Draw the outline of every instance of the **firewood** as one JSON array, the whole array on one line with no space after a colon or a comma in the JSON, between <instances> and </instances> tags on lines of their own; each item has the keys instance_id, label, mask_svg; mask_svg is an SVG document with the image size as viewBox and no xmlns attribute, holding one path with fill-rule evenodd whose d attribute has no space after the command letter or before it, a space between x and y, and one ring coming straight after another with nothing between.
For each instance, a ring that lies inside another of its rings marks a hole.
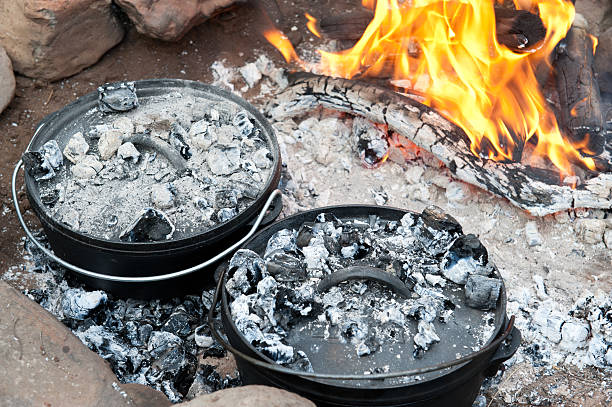
<instances>
[{"instance_id":1,"label":"firewood","mask_svg":"<svg viewBox=\"0 0 612 407\"><path fill-rule=\"evenodd\" d=\"M561 111L560 123L569 141L586 155L596 156L602 153L606 140L600 92L594 70L593 43L585 28L579 25L574 24L563 41L557 48L557 58L554 64Z\"/></svg>"},{"instance_id":2,"label":"firewood","mask_svg":"<svg viewBox=\"0 0 612 407\"><path fill-rule=\"evenodd\" d=\"M546 30L539 16L524 10L518 10L495 7L496 31L498 42L516 52L528 52L538 45L545 38ZM368 11L361 11L351 14L337 15L322 17L319 23L319 29L322 35L330 39L357 41L362 35L373 17L372 13Z\"/></svg>"},{"instance_id":3,"label":"firewood","mask_svg":"<svg viewBox=\"0 0 612 407\"><path fill-rule=\"evenodd\" d=\"M612 173L590 174L591 178L574 189L566 185L559 185L559 176L556 171L536 169L520 163L499 163L476 156L470 152L469 140L463 131L430 108L408 97L385 88L363 82L304 73L292 75L292 84L271 101L266 109L269 116L276 120L302 115L319 106L365 117L374 122L388 125L390 131L398 133L422 148L432 153L449 168L456 178L508 199L512 203L536 216L541 216L572 208L593 208L612 209Z\"/></svg>"}]
</instances>

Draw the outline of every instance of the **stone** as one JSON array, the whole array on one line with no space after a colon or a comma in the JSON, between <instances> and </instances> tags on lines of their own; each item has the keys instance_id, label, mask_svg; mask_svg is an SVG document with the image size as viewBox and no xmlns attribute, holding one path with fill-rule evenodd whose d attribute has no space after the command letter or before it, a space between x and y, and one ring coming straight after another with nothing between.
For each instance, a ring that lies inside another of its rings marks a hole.
<instances>
[{"instance_id":1,"label":"stone","mask_svg":"<svg viewBox=\"0 0 612 407\"><path fill-rule=\"evenodd\" d=\"M0 43L6 50L12 61L14 70L26 76L48 80L58 80L75 74L97 62L106 52L122 40L124 33L123 26L111 7L112 0L16 0L2 2L0 8L0 19L3 23L0 33Z\"/></svg>"},{"instance_id":2,"label":"stone","mask_svg":"<svg viewBox=\"0 0 612 407\"><path fill-rule=\"evenodd\" d=\"M538 231L537 224L533 221L529 221L525 226L525 234L527 239L527 243L529 247L539 246L543 243L542 237Z\"/></svg>"},{"instance_id":3,"label":"stone","mask_svg":"<svg viewBox=\"0 0 612 407\"><path fill-rule=\"evenodd\" d=\"M14 96L16 84L13 69L12 63L6 52L2 46L0 46L0 113L8 106Z\"/></svg>"},{"instance_id":4,"label":"stone","mask_svg":"<svg viewBox=\"0 0 612 407\"><path fill-rule=\"evenodd\" d=\"M227 406L238 407L315 407L315 404L293 393L283 390L271 387L258 385L251 385L240 387L222 390L206 395L200 396L186 403L178 404L182 407L223 407Z\"/></svg>"},{"instance_id":5,"label":"stone","mask_svg":"<svg viewBox=\"0 0 612 407\"><path fill-rule=\"evenodd\" d=\"M100 156L101 160L107 160L111 158L117 151L122 144L122 133L118 130L112 130L102 134L98 142L98 149Z\"/></svg>"},{"instance_id":6,"label":"stone","mask_svg":"<svg viewBox=\"0 0 612 407\"><path fill-rule=\"evenodd\" d=\"M606 221L599 219L581 219L577 221L575 228L576 231L581 240L588 244L592 244L601 243L603 240L603 236L606 229Z\"/></svg>"},{"instance_id":7,"label":"stone","mask_svg":"<svg viewBox=\"0 0 612 407\"><path fill-rule=\"evenodd\" d=\"M135 383L127 383L121 385L122 388L130 397L134 407L168 407L172 406L172 402L161 392L152 388L152 387L146 385Z\"/></svg>"},{"instance_id":8,"label":"stone","mask_svg":"<svg viewBox=\"0 0 612 407\"><path fill-rule=\"evenodd\" d=\"M147 0L117 0L117 3L127 15L139 32L150 37L168 41L178 41L193 27L203 22L221 10L235 3L244 2L240 0L159 0L155 1Z\"/></svg>"},{"instance_id":9,"label":"stone","mask_svg":"<svg viewBox=\"0 0 612 407\"><path fill-rule=\"evenodd\" d=\"M64 156L71 162L75 164L84 158L89 149L89 145L83 136L82 132L76 132L71 138L67 144L63 151Z\"/></svg>"},{"instance_id":10,"label":"stone","mask_svg":"<svg viewBox=\"0 0 612 407\"><path fill-rule=\"evenodd\" d=\"M133 403L130 395L112 372L107 362L90 350L60 322L51 314L1 280L0 282L0 333L0 347L2 354L0 361L0 372L10 372L10 377L0 380L0 406L7 407L61 406L67 405L97 407L123 407L141 405Z\"/></svg>"}]
</instances>

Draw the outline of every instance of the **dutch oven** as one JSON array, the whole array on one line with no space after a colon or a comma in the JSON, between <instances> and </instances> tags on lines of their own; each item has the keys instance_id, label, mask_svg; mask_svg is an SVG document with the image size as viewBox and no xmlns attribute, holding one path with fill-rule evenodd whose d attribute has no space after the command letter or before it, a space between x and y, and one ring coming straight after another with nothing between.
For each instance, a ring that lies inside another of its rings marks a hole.
<instances>
[{"instance_id":1,"label":"dutch oven","mask_svg":"<svg viewBox=\"0 0 612 407\"><path fill-rule=\"evenodd\" d=\"M315 372L298 371L279 365L254 347L237 328L232 317L229 305L229 294L225 287L228 280L227 263L219 266L219 278L214 304L221 300L221 319L226 339L217 330L213 305L209 313L209 321L214 336L225 347L234 354L244 384L258 384L274 386L299 394L321 406L371 406L468 407L472 405L485 378L496 374L502 362L510 358L516 352L522 336L514 324L514 316L509 321L506 314L506 295L502 280L501 290L494 313L494 330L481 348L457 359L456 348L445 348L441 342L423 358L401 358L399 362L396 354L380 352L375 362L376 366L388 365L394 368L387 373L358 374L347 356L353 349L339 347L320 337L309 336L309 329L298 329L301 344L308 346L316 342L317 353L308 355ZM263 256L270 237L282 229L297 229L306 222L313 222L319 214L329 214L341 220L361 219L366 222L372 214L385 221L399 221L408 211L386 207L349 205L323 208L308 211L286 218L267 227L248 240L242 247ZM468 335L460 321L441 334L455 338L460 344L462 336ZM393 287L395 282L361 271L362 277L366 279L373 278L385 284L400 294L403 287ZM338 278L324 278L326 288L347 279L357 277L347 270ZM496 270L496 278L502 279Z\"/></svg>"},{"instance_id":2,"label":"dutch oven","mask_svg":"<svg viewBox=\"0 0 612 407\"><path fill-rule=\"evenodd\" d=\"M29 238L46 254L69 270L91 287L107 290L117 295L138 298L156 298L173 296L201 288L205 282L210 282L215 263L234 249L260 226L272 222L280 213L282 205L277 187L280 179L281 158L278 143L271 125L260 112L242 98L216 87L193 81L174 79L154 79L132 82L139 101L173 92L187 92L191 95L208 100L233 103L250 113L261 132L260 137L266 141L273 158L272 171L264 186L252 204L233 218L201 232L164 241L142 242L128 242L102 239L83 234L52 218L46 211L40 195L37 181L26 170L24 175L26 193L32 209L41 223L53 253L39 242L27 227L20 212L16 195L16 180L22 161L15 166L12 182L13 201L21 224ZM39 125L26 151L39 151L47 141L56 140L59 146L64 146L76 131L86 132L91 126L91 111L98 108L99 92L91 92L43 119ZM108 87L119 88L123 84L113 84Z\"/></svg>"}]
</instances>

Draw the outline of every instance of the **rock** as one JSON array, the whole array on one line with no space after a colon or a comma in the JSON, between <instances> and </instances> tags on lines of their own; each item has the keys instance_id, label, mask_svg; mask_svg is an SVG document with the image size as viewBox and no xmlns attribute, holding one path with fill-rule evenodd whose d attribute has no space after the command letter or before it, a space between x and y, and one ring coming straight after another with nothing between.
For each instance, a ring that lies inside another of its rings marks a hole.
<instances>
[{"instance_id":1,"label":"rock","mask_svg":"<svg viewBox=\"0 0 612 407\"><path fill-rule=\"evenodd\" d=\"M128 394L132 402L134 407L168 407L172 406L172 402L161 392L152 388L152 387L136 383L127 383L121 385L122 389Z\"/></svg>"},{"instance_id":2,"label":"rock","mask_svg":"<svg viewBox=\"0 0 612 407\"><path fill-rule=\"evenodd\" d=\"M123 27L111 7L112 0L15 0L3 1L0 10L0 19L3 23L0 32L0 44L5 48L13 63L14 70L26 76L51 80L56 80L70 76L97 62L103 54L122 40L124 33Z\"/></svg>"},{"instance_id":3,"label":"rock","mask_svg":"<svg viewBox=\"0 0 612 407\"><path fill-rule=\"evenodd\" d=\"M604 233L606 228L606 221L599 219L579 219L576 224L575 229L580 239L589 244L594 244L602 242Z\"/></svg>"},{"instance_id":4,"label":"rock","mask_svg":"<svg viewBox=\"0 0 612 407\"><path fill-rule=\"evenodd\" d=\"M256 385L251 385L240 387L222 390L206 395L197 398L186 403L178 404L182 407L223 407L227 406L238 407L315 407L315 404L297 395L284 390L266 386Z\"/></svg>"},{"instance_id":5,"label":"rock","mask_svg":"<svg viewBox=\"0 0 612 407\"><path fill-rule=\"evenodd\" d=\"M16 84L11 61L3 47L0 45L0 113L8 106L14 96Z\"/></svg>"},{"instance_id":6,"label":"rock","mask_svg":"<svg viewBox=\"0 0 612 407\"><path fill-rule=\"evenodd\" d=\"M116 0L118 4L132 21L139 32L150 37L168 41L178 41L193 27L205 21L219 11L235 3L244 2L240 0L159 0L155 1L147 0Z\"/></svg>"},{"instance_id":7,"label":"rock","mask_svg":"<svg viewBox=\"0 0 612 407\"><path fill-rule=\"evenodd\" d=\"M542 236L538 233L537 224L533 221L529 221L525 226L525 233L527 240L527 244L531 247L538 246L542 244Z\"/></svg>"},{"instance_id":8,"label":"rock","mask_svg":"<svg viewBox=\"0 0 612 407\"><path fill-rule=\"evenodd\" d=\"M82 132L76 132L71 138L67 144L63 151L65 157L70 161L75 164L84 158L89 149L89 145L83 136Z\"/></svg>"},{"instance_id":9,"label":"rock","mask_svg":"<svg viewBox=\"0 0 612 407\"><path fill-rule=\"evenodd\" d=\"M130 397L111 370L107 362L90 350L61 323L52 315L4 282L0 281L0 326L0 347L2 354L0 361L0 372L11 372L8 379L0 380L0 406L7 407L62 406L114 407L141 406L133 403Z\"/></svg>"},{"instance_id":10,"label":"rock","mask_svg":"<svg viewBox=\"0 0 612 407\"><path fill-rule=\"evenodd\" d=\"M101 160L107 160L111 158L117 151L122 144L122 132L118 130L112 130L106 132L102 134L98 142L98 148Z\"/></svg>"}]
</instances>

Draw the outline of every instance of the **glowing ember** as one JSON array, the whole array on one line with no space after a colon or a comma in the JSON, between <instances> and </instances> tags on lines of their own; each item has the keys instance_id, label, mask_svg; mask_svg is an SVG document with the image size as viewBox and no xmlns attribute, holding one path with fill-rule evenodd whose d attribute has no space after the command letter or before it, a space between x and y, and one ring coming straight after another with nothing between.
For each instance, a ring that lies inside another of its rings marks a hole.
<instances>
[{"instance_id":1,"label":"glowing ember","mask_svg":"<svg viewBox=\"0 0 612 407\"><path fill-rule=\"evenodd\" d=\"M281 51L287 60L296 62L306 69L337 77L389 76L408 91L416 92L424 98L423 103L433 107L462 128L470 139L472 153L498 161L520 161L525 146L528 141L536 144L533 154L547 157L564 174L573 174L571 164L578 164L595 169L593 159L585 158L576 150L582 146L572 146L562 135L554 115L539 88L534 71L539 64L544 64L558 42L565 36L571 25L575 12L571 1L547 0L515 1L517 8L538 13L548 32L539 49L531 53L516 53L498 43L496 36L494 0L414 0L410 1L388 0L363 0L364 6L374 8L374 17L357 43L350 49L334 53L319 51L322 60L316 65L307 64L299 59L288 40L283 40L281 32L269 31L265 37ZM318 36L313 18L309 17L308 27Z\"/></svg>"}]
</instances>

